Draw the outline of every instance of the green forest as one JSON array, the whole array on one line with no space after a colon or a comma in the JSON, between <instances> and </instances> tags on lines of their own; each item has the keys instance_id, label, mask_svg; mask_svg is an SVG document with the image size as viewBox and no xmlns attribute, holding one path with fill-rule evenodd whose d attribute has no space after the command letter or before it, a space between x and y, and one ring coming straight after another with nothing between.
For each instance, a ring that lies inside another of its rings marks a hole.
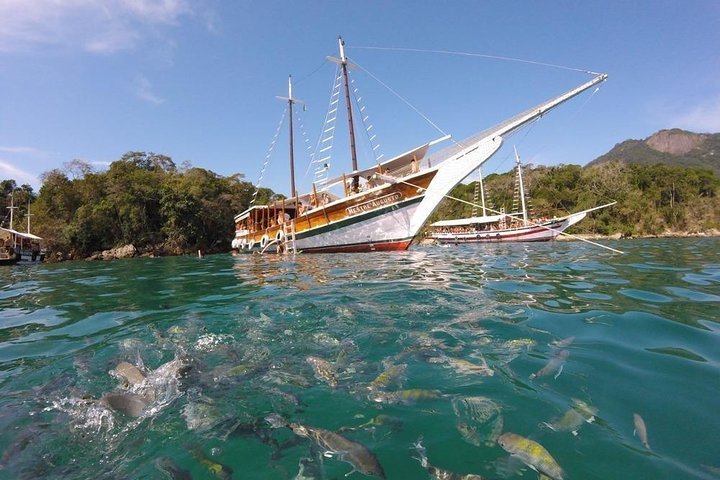
<instances>
[{"instance_id":1,"label":"green forest","mask_svg":"<svg viewBox=\"0 0 720 480\"><path fill-rule=\"evenodd\" d=\"M102 172L95 171L89 163L78 160L66 163L62 168L43 173L41 189L37 193L28 185L18 186L13 179L0 182L3 204L10 206L10 192L18 209L15 213L15 229L23 230L28 204L32 214L32 232L44 238L48 252L62 252L64 258L82 258L103 250L133 243L140 252L161 255L191 253L200 248L209 252L228 251L234 230L233 216L247 208L255 188L239 174L225 177L208 170L187 165L177 167L170 157L150 152L128 152ZM558 216L615 201L616 205L593 213L573 228L571 233L632 237L676 233L694 233L720 229L720 179L709 169L677 166L633 164L612 161L583 168L575 165L525 167L523 175L532 213L541 216ZM491 208L512 212L515 172L487 176L484 186ZM453 200L445 199L429 221L470 216L473 207ZM449 195L469 201L473 201L474 183L458 185ZM256 203L263 204L283 197L266 188L260 188ZM6 215L2 226L9 226Z\"/></svg>"},{"instance_id":2,"label":"green forest","mask_svg":"<svg viewBox=\"0 0 720 480\"><path fill-rule=\"evenodd\" d=\"M709 169L666 165L627 164L618 160L583 168L577 165L524 167L523 176L526 193L529 197L529 210L536 216L560 216L616 201L616 205L590 214L587 219L572 227L570 233L602 235L606 236L619 234L623 237L651 236L663 234L690 234L720 229L720 178ZM513 195L516 176L514 172L488 176L484 181L484 189L494 211L504 208L507 213L513 212ZM447 199L441 204L430 220L469 217L472 213L472 206ZM473 201L475 183L457 186L450 195L468 201Z\"/></svg>"}]
</instances>

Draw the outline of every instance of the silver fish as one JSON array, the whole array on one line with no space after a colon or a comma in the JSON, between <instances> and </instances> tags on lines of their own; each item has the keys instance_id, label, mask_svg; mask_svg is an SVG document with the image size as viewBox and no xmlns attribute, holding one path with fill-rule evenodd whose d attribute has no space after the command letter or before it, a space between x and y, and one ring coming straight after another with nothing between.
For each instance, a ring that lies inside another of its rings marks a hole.
<instances>
[{"instance_id":1,"label":"silver fish","mask_svg":"<svg viewBox=\"0 0 720 480\"><path fill-rule=\"evenodd\" d=\"M562 372L565 363L569 355L569 350L561 350L553 356L543 368L534 373L530 375L530 379L533 379L537 377L541 377L550 375L557 372L554 376L555 380L559 377Z\"/></svg>"},{"instance_id":2,"label":"silver fish","mask_svg":"<svg viewBox=\"0 0 720 480\"><path fill-rule=\"evenodd\" d=\"M639 414L635 413L633 414L634 426L635 426L634 435L638 436L643 446L649 450L651 449L648 442L647 428L643 419Z\"/></svg>"},{"instance_id":3,"label":"silver fish","mask_svg":"<svg viewBox=\"0 0 720 480\"><path fill-rule=\"evenodd\" d=\"M306 426L298 423L289 423L279 415L271 414L266 417L266 421L274 428L285 426L289 428L297 435L311 439L326 452L326 455L337 455L340 460L349 463L354 468L346 476L356 471L371 476L376 476L385 479L385 472L376 457L368 448L341 435L325 429Z\"/></svg>"}]
</instances>

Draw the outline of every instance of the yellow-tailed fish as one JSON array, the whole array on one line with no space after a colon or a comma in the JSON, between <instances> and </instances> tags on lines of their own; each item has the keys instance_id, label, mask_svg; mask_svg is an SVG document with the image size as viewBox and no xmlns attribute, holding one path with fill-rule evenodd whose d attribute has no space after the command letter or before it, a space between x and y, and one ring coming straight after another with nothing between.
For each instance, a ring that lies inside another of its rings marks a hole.
<instances>
[{"instance_id":1,"label":"yellow-tailed fish","mask_svg":"<svg viewBox=\"0 0 720 480\"><path fill-rule=\"evenodd\" d=\"M530 467L554 480L565 480L565 473L555 460L543 446L534 441L513 433L507 432L498 437L498 444L509 453L517 457Z\"/></svg>"},{"instance_id":2,"label":"yellow-tailed fish","mask_svg":"<svg viewBox=\"0 0 720 480\"><path fill-rule=\"evenodd\" d=\"M186 445L186 448L195 459L204 466L217 478L224 480L230 479L234 470L208 457L199 446L193 445Z\"/></svg>"},{"instance_id":3,"label":"yellow-tailed fish","mask_svg":"<svg viewBox=\"0 0 720 480\"><path fill-rule=\"evenodd\" d=\"M407 364L401 364L397 365L389 365L368 385L368 389L375 390L387 388L391 383L403 376L407 368Z\"/></svg>"}]
</instances>

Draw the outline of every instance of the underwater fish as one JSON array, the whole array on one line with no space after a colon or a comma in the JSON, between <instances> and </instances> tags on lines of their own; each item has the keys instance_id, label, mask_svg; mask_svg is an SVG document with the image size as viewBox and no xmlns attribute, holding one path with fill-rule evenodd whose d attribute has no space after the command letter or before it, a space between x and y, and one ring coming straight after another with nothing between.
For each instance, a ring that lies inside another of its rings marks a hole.
<instances>
[{"instance_id":1,"label":"underwater fish","mask_svg":"<svg viewBox=\"0 0 720 480\"><path fill-rule=\"evenodd\" d=\"M391 392L378 391L371 394L369 398L374 401L379 403L394 404L412 404L419 400L424 400L437 399L443 396L442 392L438 390L418 389L408 389Z\"/></svg>"},{"instance_id":2,"label":"underwater fish","mask_svg":"<svg viewBox=\"0 0 720 480\"><path fill-rule=\"evenodd\" d=\"M441 356L430 360L431 363L438 363L443 362L455 370L458 374L465 375L469 375L471 374L485 376L493 376L494 372L487 364L483 357L482 364L479 365L463 359L445 356Z\"/></svg>"},{"instance_id":3,"label":"underwater fish","mask_svg":"<svg viewBox=\"0 0 720 480\"><path fill-rule=\"evenodd\" d=\"M192 477L189 471L182 469L169 457L162 456L155 459L154 462L155 467L160 471L165 474L166 477L171 480L192 480Z\"/></svg>"},{"instance_id":4,"label":"underwater fish","mask_svg":"<svg viewBox=\"0 0 720 480\"><path fill-rule=\"evenodd\" d=\"M386 388L393 382L394 382L405 374L407 368L407 364L400 364L398 365L387 365L383 371L368 385L368 389L373 390L377 390Z\"/></svg>"},{"instance_id":5,"label":"underwater fish","mask_svg":"<svg viewBox=\"0 0 720 480\"><path fill-rule=\"evenodd\" d=\"M563 371L564 365L569 355L569 350L561 350L553 356L543 368L534 373L530 375L529 379L551 375L556 372L557 372L554 376L555 379L557 379Z\"/></svg>"},{"instance_id":6,"label":"underwater fish","mask_svg":"<svg viewBox=\"0 0 720 480\"><path fill-rule=\"evenodd\" d=\"M476 427L460 421L456 423L456 427L458 431L466 442L479 447L483 445L482 439L481 439Z\"/></svg>"},{"instance_id":7,"label":"underwater fish","mask_svg":"<svg viewBox=\"0 0 720 480\"><path fill-rule=\"evenodd\" d=\"M500 406L490 399L482 396L467 397L453 398L452 403L454 413L458 419L457 428L465 440L472 444L479 446L483 443L488 446L494 446L498 437L502 433L504 422Z\"/></svg>"},{"instance_id":8,"label":"underwater fish","mask_svg":"<svg viewBox=\"0 0 720 480\"><path fill-rule=\"evenodd\" d=\"M446 470L441 469L429 463L428 460L425 447L422 444L422 437L414 445L420 457L416 459L420 461L422 467L436 480L483 480L483 477L473 474L466 474L462 475Z\"/></svg>"},{"instance_id":9,"label":"underwater fish","mask_svg":"<svg viewBox=\"0 0 720 480\"><path fill-rule=\"evenodd\" d=\"M110 393L103 396L99 403L113 410L132 417L140 417L151 402L146 397L132 393Z\"/></svg>"},{"instance_id":10,"label":"underwater fish","mask_svg":"<svg viewBox=\"0 0 720 480\"><path fill-rule=\"evenodd\" d=\"M508 432L501 434L498 439L498 443L504 450L520 459L527 465L540 473L545 475L554 480L564 480L565 474L563 470L545 448L538 443L534 441L513 433Z\"/></svg>"},{"instance_id":11,"label":"underwater fish","mask_svg":"<svg viewBox=\"0 0 720 480\"><path fill-rule=\"evenodd\" d=\"M312 366L316 378L326 383L334 389L337 385L337 381L334 370L330 362L320 358L312 356L306 357L306 362Z\"/></svg>"},{"instance_id":12,"label":"underwater fish","mask_svg":"<svg viewBox=\"0 0 720 480\"><path fill-rule=\"evenodd\" d=\"M341 435L325 429L311 427L296 423L289 423L277 413L266 416L266 420L273 428L288 427L298 436L309 438L324 450L327 455L337 455L340 460L349 463L354 469L345 476L357 471L369 476L375 476L385 479L385 472L376 457L368 448Z\"/></svg>"},{"instance_id":13,"label":"underwater fish","mask_svg":"<svg viewBox=\"0 0 720 480\"><path fill-rule=\"evenodd\" d=\"M230 479L233 473L232 469L208 457L199 446L192 444L184 446L188 451L197 461L203 465L217 478L224 480Z\"/></svg>"},{"instance_id":14,"label":"underwater fish","mask_svg":"<svg viewBox=\"0 0 720 480\"><path fill-rule=\"evenodd\" d=\"M648 441L647 429L644 420L639 414L635 413L633 414L634 426L635 426L634 435L638 436L643 446L649 450L651 450Z\"/></svg>"},{"instance_id":15,"label":"underwater fish","mask_svg":"<svg viewBox=\"0 0 720 480\"><path fill-rule=\"evenodd\" d=\"M141 383L145 380L145 376L140 370L140 369L126 361L120 362L112 373L117 376L124 380L125 387Z\"/></svg>"},{"instance_id":16,"label":"underwater fish","mask_svg":"<svg viewBox=\"0 0 720 480\"><path fill-rule=\"evenodd\" d=\"M543 424L554 431L568 431L577 437L580 427L585 423L590 423L594 422L597 409L577 399L573 399L574 406L565 412L564 416L549 422Z\"/></svg>"}]
</instances>

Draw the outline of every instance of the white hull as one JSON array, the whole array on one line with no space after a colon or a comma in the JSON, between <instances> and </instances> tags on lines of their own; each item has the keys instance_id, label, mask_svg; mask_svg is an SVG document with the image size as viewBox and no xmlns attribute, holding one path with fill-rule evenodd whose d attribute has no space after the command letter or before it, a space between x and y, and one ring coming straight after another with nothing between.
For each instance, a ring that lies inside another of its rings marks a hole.
<instances>
[{"instance_id":1,"label":"white hull","mask_svg":"<svg viewBox=\"0 0 720 480\"><path fill-rule=\"evenodd\" d=\"M532 224L527 226L518 227L499 230L490 230L474 231L459 233L432 233L431 238L442 243L483 243L548 241L553 239L560 235L566 229L585 218L587 212L583 211L558 220Z\"/></svg>"}]
</instances>

